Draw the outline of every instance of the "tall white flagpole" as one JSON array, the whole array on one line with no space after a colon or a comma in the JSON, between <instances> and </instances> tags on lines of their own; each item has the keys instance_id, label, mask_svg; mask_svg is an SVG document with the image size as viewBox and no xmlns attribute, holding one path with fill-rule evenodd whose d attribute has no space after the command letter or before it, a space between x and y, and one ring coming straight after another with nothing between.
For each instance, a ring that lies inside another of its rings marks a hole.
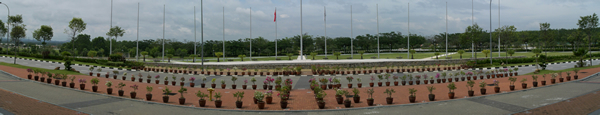
<instances>
[{"instance_id":1,"label":"tall white flagpole","mask_svg":"<svg viewBox=\"0 0 600 115\"><path fill-rule=\"evenodd\" d=\"M353 60L353 52L354 54L353 49L353 38L354 40L353 31L353 25L352 21L353 23L352 18L352 4L350 10L351 8L351 57Z\"/></svg>"},{"instance_id":2,"label":"tall white flagpole","mask_svg":"<svg viewBox=\"0 0 600 115\"><path fill-rule=\"evenodd\" d=\"M408 25L407 23L408 27L408 36L407 49L408 47L407 54L407 59L410 59L410 3L408 3Z\"/></svg>"},{"instance_id":3,"label":"tall white flagpole","mask_svg":"<svg viewBox=\"0 0 600 115\"><path fill-rule=\"evenodd\" d=\"M325 35L324 39L325 43L325 55L327 58L327 33L326 29L327 31L326 26L326 8L324 5L324 25Z\"/></svg>"},{"instance_id":4,"label":"tall white flagpole","mask_svg":"<svg viewBox=\"0 0 600 115\"><path fill-rule=\"evenodd\" d=\"M250 44L250 60L252 60L252 21L251 18L252 20L251 15L251 11L252 11L250 6L250 40L249 38Z\"/></svg>"},{"instance_id":5,"label":"tall white flagpole","mask_svg":"<svg viewBox=\"0 0 600 115\"><path fill-rule=\"evenodd\" d=\"M472 38L471 37L472 45L472 49L471 47L472 51L472 58L476 57L475 56L474 51L475 50L474 47L474 40L473 39L475 38L472 34L471 36ZM473 0L472 1L472 25L471 26L475 25L474 24L474 15L473 17L474 11L474 7Z\"/></svg>"},{"instance_id":6,"label":"tall white flagpole","mask_svg":"<svg viewBox=\"0 0 600 115\"><path fill-rule=\"evenodd\" d=\"M139 54L138 56L139 52L139 1L138 3L138 13L137 24L137 28L136 32L137 32L136 38L137 36L136 43L136 61L140 60L139 59Z\"/></svg>"},{"instance_id":7,"label":"tall white flagpole","mask_svg":"<svg viewBox=\"0 0 600 115\"><path fill-rule=\"evenodd\" d=\"M490 60L490 63L492 66L493 62L492 64L493 59L492 61L492 56L491 55L494 53L491 53L492 49L492 19L491 8L492 0L490 0L490 33L489 31L490 35L490 44L489 42L490 46L490 57L489 56Z\"/></svg>"},{"instance_id":8,"label":"tall white flagpole","mask_svg":"<svg viewBox=\"0 0 600 115\"><path fill-rule=\"evenodd\" d=\"M500 37L501 32L500 34L499 32L498 37L498 57L502 57L499 55L501 54L500 49L501 51L500 47L500 42L501 44L500 39L501 35ZM501 28L500 21L500 0L498 0L498 9L499 15L498 13L499 17L497 18L499 18L498 23L499 24L499 28Z\"/></svg>"},{"instance_id":9,"label":"tall white flagpole","mask_svg":"<svg viewBox=\"0 0 600 115\"><path fill-rule=\"evenodd\" d=\"M201 70L204 71L204 47L203 34L204 36L203 31L203 24L204 26L203 21L203 0L201 0Z\"/></svg>"},{"instance_id":10,"label":"tall white flagpole","mask_svg":"<svg viewBox=\"0 0 600 115\"><path fill-rule=\"evenodd\" d=\"M274 19L275 23L275 28L276 32L275 37L275 50L276 50L275 54L275 58L277 58L277 49L278 51L277 46L277 41L278 43L277 38L278 40L277 32L278 34L277 29L277 25L276 16L277 18L276 13L276 9L275 7L275 12L274 16L275 20Z\"/></svg>"},{"instance_id":11,"label":"tall white flagpole","mask_svg":"<svg viewBox=\"0 0 600 115\"><path fill-rule=\"evenodd\" d=\"M448 17L447 19L448 14L447 9L447 1L446 3L446 51L445 55L447 59L448 55L448 19L447 21Z\"/></svg>"},{"instance_id":12,"label":"tall white flagpole","mask_svg":"<svg viewBox=\"0 0 600 115\"><path fill-rule=\"evenodd\" d=\"M300 38L301 36L300 43L300 52L299 57L300 55L300 60L303 60L304 59L303 54L303 27L302 22L303 24L302 17L302 0L299 1L301 1L300 4L301 7L300 7L301 23L301 31Z\"/></svg>"},{"instance_id":13,"label":"tall white flagpole","mask_svg":"<svg viewBox=\"0 0 600 115\"><path fill-rule=\"evenodd\" d=\"M160 61L164 61L164 52L165 54L164 50L165 52L164 48L165 34L165 25L166 27L165 22L166 9L166 5L163 5L163 32L162 47L162 60Z\"/></svg>"},{"instance_id":14,"label":"tall white flagpole","mask_svg":"<svg viewBox=\"0 0 600 115\"><path fill-rule=\"evenodd\" d=\"M111 17L110 22L110 26L109 33L111 28L112 30L112 19L113 5L113 0L111 0L111 12L110 19ZM110 45L109 48L110 46L109 51L110 49L109 53L110 54L112 54L112 39L109 35L110 40L109 38L109 43Z\"/></svg>"},{"instance_id":15,"label":"tall white flagpole","mask_svg":"<svg viewBox=\"0 0 600 115\"><path fill-rule=\"evenodd\" d=\"M380 58L380 46L379 35L380 37L379 32L379 22L378 17L379 19L378 14L378 4L376 4L376 10L377 8L376 12L377 10L377 35L376 33L377 37L377 44L378 42L377 46L377 50L379 51L377 51L378 55L378 58Z\"/></svg>"},{"instance_id":16,"label":"tall white flagpole","mask_svg":"<svg viewBox=\"0 0 600 115\"><path fill-rule=\"evenodd\" d=\"M222 35L223 33L222 37L224 38L222 38L223 50L222 48L223 54L223 61L225 61L225 54L226 56L225 49L225 27L224 23L225 25L224 20L224 7L222 8L223 10L223 19L222 17L223 21L222 19L223 25L223 31Z\"/></svg>"},{"instance_id":17,"label":"tall white flagpole","mask_svg":"<svg viewBox=\"0 0 600 115\"><path fill-rule=\"evenodd\" d=\"M194 7L194 20L193 18L194 24L194 40L195 38L194 47L194 55L197 55L196 51L197 53L197 48L196 44L197 46L196 31L196 20L195 22L196 17L195 6ZM196 56L193 57L193 62L195 62L195 60Z\"/></svg>"}]
</instances>

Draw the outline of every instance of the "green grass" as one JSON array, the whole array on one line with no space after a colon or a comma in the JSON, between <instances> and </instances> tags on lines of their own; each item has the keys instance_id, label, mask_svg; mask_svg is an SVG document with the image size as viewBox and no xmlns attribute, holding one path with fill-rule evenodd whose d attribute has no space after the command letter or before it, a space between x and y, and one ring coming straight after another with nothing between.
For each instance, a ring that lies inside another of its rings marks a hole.
<instances>
[{"instance_id":1,"label":"green grass","mask_svg":"<svg viewBox=\"0 0 600 115\"><path fill-rule=\"evenodd\" d=\"M404 59L409 59L406 53L381 53L379 59L396 59L396 57L400 56ZM417 53L415 54L414 55L414 59L421 59L430 57L435 56L434 53ZM263 57L253 57L253 59L257 59L259 61L270 61L275 60L275 56L271 56L267 57L261 56ZM371 57L377 57L377 56L376 52L375 54L365 54L363 55L363 59L371 59ZM348 54L344 54L339 56L339 60L345 60L352 55ZM327 56L321 55L315 56L316 61L317 60L322 60ZM204 59L210 60L210 62L216 62L216 58L214 57L205 57ZM227 59L233 59L233 61L241 61L241 59L236 57L227 57ZM290 59L286 56L276 56L282 60L288 60ZM337 58L333 55L329 55L326 57L330 58L327 60L334 60ZM351 59L361 59L360 54L354 54L354 57ZM191 58L190 57L186 57L183 59L186 59L185 62L191 62ZM297 59L298 55L295 55L290 58L293 60ZM250 57L246 57L245 56L244 61L250 61ZM307 54L306 59L312 59L312 56L308 55ZM181 58L175 58L176 60L181 61ZM223 60L221 57L221 62L223 62ZM198 56L196 60L199 60ZM146 59L147 62L150 59Z\"/></svg>"},{"instance_id":2,"label":"green grass","mask_svg":"<svg viewBox=\"0 0 600 115\"><path fill-rule=\"evenodd\" d=\"M85 75L77 72L62 70L58 70L46 69L42 68L32 67L16 64L12 64L8 63L0 62L0 65L6 66L19 68L26 69L36 69L41 70L52 73L64 74L73 75ZM64 69L63 67L62 69Z\"/></svg>"},{"instance_id":3,"label":"green grass","mask_svg":"<svg viewBox=\"0 0 600 115\"><path fill-rule=\"evenodd\" d=\"M75 64L82 64L95 66L99 66L110 67L119 68L119 67L104 65L93 63L81 62L77 61L73 61L70 63ZM16 56L20 58L30 59L41 60L48 61L63 62L63 63L66 61L62 60L49 59L45 59L32 57ZM14 57L14 55L8 55L0 54L0 56L9 56Z\"/></svg>"},{"instance_id":4,"label":"green grass","mask_svg":"<svg viewBox=\"0 0 600 115\"><path fill-rule=\"evenodd\" d=\"M547 52L548 56L565 55L573 55L573 53L571 52ZM535 55L534 53L530 52L514 52L516 53L512 55L515 56L522 56L531 57ZM469 58L471 57L472 53L470 52L466 52L462 55L464 59ZM485 57L484 53L479 52L475 52L478 58L482 58ZM449 55L453 57L453 59L457 59L460 58L460 54L456 53L456 54ZM493 57L498 57L498 53L497 52L493 52ZM502 51L500 56L506 56L506 53ZM547 54L544 52L542 52L542 54ZM489 58L489 55L488 56Z\"/></svg>"},{"instance_id":5,"label":"green grass","mask_svg":"<svg viewBox=\"0 0 600 115\"><path fill-rule=\"evenodd\" d=\"M585 69L595 68L600 67L600 65L592 65L594 66L589 66L577 68L572 68L560 70L542 70L538 73L537 74L535 73L529 73L524 75L538 75L547 74L551 74L559 72L563 72L572 71L578 69L580 70Z\"/></svg>"}]
</instances>

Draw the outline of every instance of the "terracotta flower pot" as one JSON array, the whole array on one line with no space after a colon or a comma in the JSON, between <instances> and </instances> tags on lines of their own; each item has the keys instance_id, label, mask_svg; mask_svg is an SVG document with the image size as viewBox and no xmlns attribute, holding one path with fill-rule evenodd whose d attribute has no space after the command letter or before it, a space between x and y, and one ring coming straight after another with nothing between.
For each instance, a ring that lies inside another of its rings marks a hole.
<instances>
[{"instance_id":1,"label":"terracotta flower pot","mask_svg":"<svg viewBox=\"0 0 600 115\"><path fill-rule=\"evenodd\" d=\"M564 81L564 78L559 78L559 81L562 82Z\"/></svg>"},{"instance_id":2,"label":"terracotta flower pot","mask_svg":"<svg viewBox=\"0 0 600 115\"><path fill-rule=\"evenodd\" d=\"M247 85L242 85L242 89L246 89L247 87Z\"/></svg>"},{"instance_id":3,"label":"terracotta flower pot","mask_svg":"<svg viewBox=\"0 0 600 115\"><path fill-rule=\"evenodd\" d=\"M263 90L266 90L268 86L269 85L263 85ZM325 89L324 87L323 89Z\"/></svg>"},{"instance_id":4,"label":"terracotta flower pot","mask_svg":"<svg viewBox=\"0 0 600 115\"><path fill-rule=\"evenodd\" d=\"M265 100L267 104L272 104L272 97L265 97Z\"/></svg>"},{"instance_id":5,"label":"terracotta flower pot","mask_svg":"<svg viewBox=\"0 0 600 115\"><path fill-rule=\"evenodd\" d=\"M349 83L351 84L347 84L348 88L352 88L353 84Z\"/></svg>"},{"instance_id":6,"label":"terracotta flower pot","mask_svg":"<svg viewBox=\"0 0 600 115\"><path fill-rule=\"evenodd\" d=\"M555 84L556 80L557 79L551 79L551 83L554 84Z\"/></svg>"},{"instance_id":7,"label":"terracotta flower pot","mask_svg":"<svg viewBox=\"0 0 600 115\"><path fill-rule=\"evenodd\" d=\"M124 92L123 90L119 90L118 93L119 96L123 96Z\"/></svg>"},{"instance_id":8,"label":"terracotta flower pot","mask_svg":"<svg viewBox=\"0 0 600 115\"><path fill-rule=\"evenodd\" d=\"M415 103L416 97L414 96L409 96L409 102L411 103Z\"/></svg>"},{"instance_id":9,"label":"terracotta flower pot","mask_svg":"<svg viewBox=\"0 0 600 115\"><path fill-rule=\"evenodd\" d=\"M146 100L148 101L152 100L152 94L146 94Z\"/></svg>"},{"instance_id":10,"label":"terracotta flower pot","mask_svg":"<svg viewBox=\"0 0 600 115\"><path fill-rule=\"evenodd\" d=\"M74 88L75 87L75 83L71 83L69 84L70 88Z\"/></svg>"},{"instance_id":11,"label":"terracotta flower pot","mask_svg":"<svg viewBox=\"0 0 600 115\"><path fill-rule=\"evenodd\" d=\"M385 82L386 84L386 86L390 86L390 82Z\"/></svg>"},{"instance_id":12,"label":"terracotta flower pot","mask_svg":"<svg viewBox=\"0 0 600 115\"><path fill-rule=\"evenodd\" d=\"M184 105L185 104L185 100L187 99L183 98L179 98L179 103L180 105Z\"/></svg>"},{"instance_id":13,"label":"terracotta flower pot","mask_svg":"<svg viewBox=\"0 0 600 115\"><path fill-rule=\"evenodd\" d=\"M416 80L418 81L415 81L416 85L419 85L420 84L420 80Z\"/></svg>"},{"instance_id":14,"label":"terracotta flower pot","mask_svg":"<svg viewBox=\"0 0 600 115\"><path fill-rule=\"evenodd\" d=\"M85 84L80 84L80 90L85 90Z\"/></svg>"},{"instance_id":15,"label":"terracotta flower pot","mask_svg":"<svg viewBox=\"0 0 600 115\"><path fill-rule=\"evenodd\" d=\"M546 81L541 81L541 85L543 86L546 85Z\"/></svg>"},{"instance_id":16,"label":"terracotta flower pot","mask_svg":"<svg viewBox=\"0 0 600 115\"><path fill-rule=\"evenodd\" d=\"M336 95L336 100L338 104L343 104L343 100L344 102L343 97Z\"/></svg>"},{"instance_id":17,"label":"terracotta flower pot","mask_svg":"<svg viewBox=\"0 0 600 115\"><path fill-rule=\"evenodd\" d=\"M361 88L362 87L362 83L357 83L358 88Z\"/></svg>"},{"instance_id":18,"label":"terracotta flower pot","mask_svg":"<svg viewBox=\"0 0 600 115\"><path fill-rule=\"evenodd\" d=\"M379 82L377 83L380 88L383 84L382 82L381 82Z\"/></svg>"},{"instance_id":19,"label":"terracotta flower pot","mask_svg":"<svg viewBox=\"0 0 600 115\"><path fill-rule=\"evenodd\" d=\"M63 81L62 83L61 81L61 85L64 87L66 87L67 82L65 81Z\"/></svg>"},{"instance_id":20,"label":"terracotta flower pot","mask_svg":"<svg viewBox=\"0 0 600 115\"><path fill-rule=\"evenodd\" d=\"M522 83L522 88L525 89L527 88L527 84L526 83Z\"/></svg>"},{"instance_id":21,"label":"terracotta flower pot","mask_svg":"<svg viewBox=\"0 0 600 115\"><path fill-rule=\"evenodd\" d=\"M164 86L165 85L168 85L169 82L167 81L163 81Z\"/></svg>"},{"instance_id":22,"label":"terracotta flower pot","mask_svg":"<svg viewBox=\"0 0 600 115\"><path fill-rule=\"evenodd\" d=\"M576 81L578 79L578 75L574 75L573 77Z\"/></svg>"},{"instance_id":23,"label":"terracotta flower pot","mask_svg":"<svg viewBox=\"0 0 600 115\"><path fill-rule=\"evenodd\" d=\"M474 95L474 91L468 91L468 96L472 97Z\"/></svg>"},{"instance_id":24,"label":"terracotta flower pot","mask_svg":"<svg viewBox=\"0 0 600 115\"><path fill-rule=\"evenodd\" d=\"M97 92L98 86L92 86L92 88L93 92Z\"/></svg>"},{"instance_id":25,"label":"terracotta flower pot","mask_svg":"<svg viewBox=\"0 0 600 115\"><path fill-rule=\"evenodd\" d=\"M480 92L481 95L485 95L486 93L486 89L480 89L481 94Z\"/></svg>"},{"instance_id":26,"label":"terracotta flower pot","mask_svg":"<svg viewBox=\"0 0 600 115\"><path fill-rule=\"evenodd\" d=\"M265 105L265 102L261 101L259 102L258 103L258 108L260 109L264 109Z\"/></svg>"},{"instance_id":27,"label":"terracotta flower pot","mask_svg":"<svg viewBox=\"0 0 600 115\"><path fill-rule=\"evenodd\" d=\"M216 88L216 84L211 84L211 88L214 88L212 89Z\"/></svg>"},{"instance_id":28,"label":"terracotta flower pot","mask_svg":"<svg viewBox=\"0 0 600 115\"><path fill-rule=\"evenodd\" d=\"M424 80L424 84L428 84L430 82L428 80Z\"/></svg>"},{"instance_id":29,"label":"terracotta flower pot","mask_svg":"<svg viewBox=\"0 0 600 115\"><path fill-rule=\"evenodd\" d=\"M495 93L499 93L500 91L500 87L494 87L494 89Z\"/></svg>"},{"instance_id":30,"label":"terracotta flower pot","mask_svg":"<svg viewBox=\"0 0 600 115\"><path fill-rule=\"evenodd\" d=\"M222 101L220 100L216 100L215 102L215 106L216 108L220 108L222 104Z\"/></svg>"},{"instance_id":31,"label":"terracotta flower pot","mask_svg":"<svg viewBox=\"0 0 600 115\"><path fill-rule=\"evenodd\" d=\"M130 95L131 98L134 99L136 98L136 92L131 92Z\"/></svg>"},{"instance_id":32,"label":"terracotta flower pot","mask_svg":"<svg viewBox=\"0 0 600 115\"><path fill-rule=\"evenodd\" d=\"M434 101L435 99L435 94L429 94L428 97L429 97L429 101Z\"/></svg>"},{"instance_id":33,"label":"terracotta flower pot","mask_svg":"<svg viewBox=\"0 0 600 115\"><path fill-rule=\"evenodd\" d=\"M510 85L509 87L512 92L515 88L515 86L514 85Z\"/></svg>"},{"instance_id":34,"label":"terracotta flower pot","mask_svg":"<svg viewBox=\"0 0 600 115\"><path fill-rule=\"evenodd\" d=\"M169 96L165 96L161 97L163 98L163 103L168 103L169 99ZM216 101L215 102L216 104Z\"/></svg>"},{"instance_id":35,"label":"terracotta flower pot","mask_svg":"<svg viewBox=\"0 0 600 115\"><path fill-rule=\"evenodd\" d=\"M453 92L452 92L448 93L449 100L450 99L454 99L455 93Z\"/></svg>"},{"instance_id":36,"label":"terracotta flower pot","mask_svg":"<svg viewBox=\"0 0 600 115\"><path fill-rule=\"evenodd\" d=\"M373 106L374 100L375 99L367 99L368 106Z\"/></svg>"},{"instance_id":37,"label":"terracotta flower pot","mask_svg":"<svg viewBox=\"0 0 600 115\"><path fill-rule=\"evenodd\" d=\"M126 77L124 76L122 76L122 80L126 80Z\"/></svg>"},{"instance_id":38,"label":"terracotta flower pot","mask_svg":"<svg viewBox=\"0 0 600 115\"><path fill-rule=\"evenodd\" d=\"M173 81L171 82L172 86L175 86L176 82L177 81Z\"/></svg>"},{"instance_id":39,"label":"terracotta flower pot","mask_svg":"<svg viewBox=\"0 0 600 115\"><path fill-rule=\"evenodd\" d=\"M409 85L413 85L413 82L415 81L409 81L408 83Z\"/></svg>"},{"instance_id":40,"label":"terracotta flower pot","mask_svg":"<svg viewBox=\"0 0 600 115\"><path fill-rule=\"evenodd\" d=\"M201 107L205 107L206 103L206 100L199 100L199 106Z\"/></svg>"},{"instance_id":41,"label":"terracotta flower pot","mask_svg":"<svg viewBox=\"0 0 600 115\"><path fill-rule=\"evenodd\" d=\"M287 101L281 101L280 104L281 109L283 109L287 108L287 103L288 105Z\"/></svg>"},{"instance_id":42,"label":"terracotta flower pot","mask_svg":"<svg viewBox=\"0 0 600 115\"><path fill-rule=\"evenodd\" d=\"M571 76L567 76L566 79L568 81L572 80L571 79Z\"/></svg>"},{"instance_id":43,"label":"terracotta flower pot","mask_svg":"<svg viewBox=\"0 0 600 115\"><path fill-rule=\"evenodd\" d=\"M272 84L271 86L270 84L267 88L268 90L272 90L273 88Z\"/></svg>"},{"instance_id":44,"label":"terracotta flower pot","mask_svg":"<svg viewBox=\"0 0 600 115\"><path fill-rule=\"evenodd\" d=\"M370 87L374 87L374 83L372 82L370 83L369 84Z\"/></svg>"},{"instance_id":45,"label":"terracotta flower pot","mask_svg":"<svg viewBox=\"0 0 600 115\"><path fill-rule=\"evenodd\" d=\"M360 101L360 96L354 96L353 99L354 103L359 103Z\"/></svg>"},{"instance_id":46,"label":"terracotta flower pot","mask_svg":"<svg viewBox=\"0 0 600 115\"><path fill-rule=\"evenodd\" d=\"M347 108L351 107L351 101L349 100L345 100L344 102L344 106Z\"/></svg>"},{"instance_id":47,"label":"terracotta flower pot","mask_svg":"<svg viewBox=\"0 0 600 115\"><path fill-rule=\"evenodd\" d=\"M533 83L533 87L537 87L538 86L538 82L533 82L532 85Z\"/></svg>"},{"instance_id":48,"label":"terracotta flower pot","mask_svg":"<svg viewBox=\"0 0 600 115\"><path fill-rule=\"evenodd\" d=\"M149 79L146 80L148 84L149 83L152 81Z\"/></svg>"},{"instance_id":49,"label":"terracotta flower pot","mask_svg":"<svg viewBox=\"0 0 600 115\"><path fill-rule=\"evenodd\" d=\"M319 109L324 109L325 107L325 102L324 101L320 101L318 102L317 102Z\"/></svg>"},{"instance_id":50,"label":"terracotta flower pot","mask_svg":"<svg viewBox=\"0 0 600 115\"><path fill-rule=\"evenodd\" d=\"M386 98L386 103L388 104L392 104L393 102L393 98L389 97Z\"/></svg>"},{"instance_id":51,"label":"terracotta flower pot","mask_svg":"<svg viewBox=\"0 0 600 115\"><path fill-rule=\"evenodd\" d=\"M225 89L226 87L225 83L224 85L223 83L221 86L222 89Z\"/></svg>"}]
</instances>

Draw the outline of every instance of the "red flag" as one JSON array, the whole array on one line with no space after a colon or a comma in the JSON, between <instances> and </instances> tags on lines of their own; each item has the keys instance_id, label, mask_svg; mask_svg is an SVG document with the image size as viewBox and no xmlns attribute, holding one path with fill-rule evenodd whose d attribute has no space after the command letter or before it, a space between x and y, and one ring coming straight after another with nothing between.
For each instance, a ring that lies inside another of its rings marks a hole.
<instances>
[{"instance_id":1,"label":"red flag","mask_svg":"<svg viewBox=\"0 0 600 115\"><path fill-rule=\"evenodd\" d=\"M274 16L274 22L276 22L276 11L275 9Z\"/></svg>"}]
</instances>

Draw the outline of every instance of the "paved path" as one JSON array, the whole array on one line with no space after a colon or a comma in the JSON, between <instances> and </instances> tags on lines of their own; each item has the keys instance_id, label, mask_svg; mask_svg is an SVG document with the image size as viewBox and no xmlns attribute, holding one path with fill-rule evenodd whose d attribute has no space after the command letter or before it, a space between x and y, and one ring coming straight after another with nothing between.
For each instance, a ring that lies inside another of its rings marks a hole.
<instances>
[{"instance_id":1,"label":"paved path","mask_svg":"<svg viewBox=\"0 0 600 115\"><path fill-rule=\"evenodd\" d=\"M597 76L593 76L585 82L574 81L540 88L536 88L494 95L476 97L472 98L464 98L445 101L417 104L410 104L387 106L380 106L368 108L338 109L323 111L319 110L311 111L284 111L276 112L264 111L258 112L261 114L297 114L301 115L306 114L437 114L441 113L448 114L508 114L515 113L562 101L592 92L600 90L600 83L589 83L592 82L600 82ZM127 99L86 92L73 89L54 86L26 80L20 80L3 72L0 75L0 80L10 80L13 82L0 82L0 88L27 96L53 104L92 114L196 114L200 112L210 114L240 114L247 113L247 111L225 110L208 110L203 108L175 106ZM53 68L58 66L54 64L36 62L28 62L20 59L17 63L21 64L45 68ZM546 69L557 70L573 67L573 63L551 65ZM534 67L522 67L519 71L520 75L533 71ZM302 81L314 76L305 76L303 77L292 77L293 79ZM370 75L362 75L364 84L368 82L366 78ZM231 77L211 76L222 79L227 79ZM0 58L0 61L6 62L7 58ZM76 67L76 69L83 69L88 70L83 67ZM294 85L302 87L304 83ZM596 63L600 61L593 61ZM81 73L88 73L83 71Z\"/></svg>"}]
</instances>

